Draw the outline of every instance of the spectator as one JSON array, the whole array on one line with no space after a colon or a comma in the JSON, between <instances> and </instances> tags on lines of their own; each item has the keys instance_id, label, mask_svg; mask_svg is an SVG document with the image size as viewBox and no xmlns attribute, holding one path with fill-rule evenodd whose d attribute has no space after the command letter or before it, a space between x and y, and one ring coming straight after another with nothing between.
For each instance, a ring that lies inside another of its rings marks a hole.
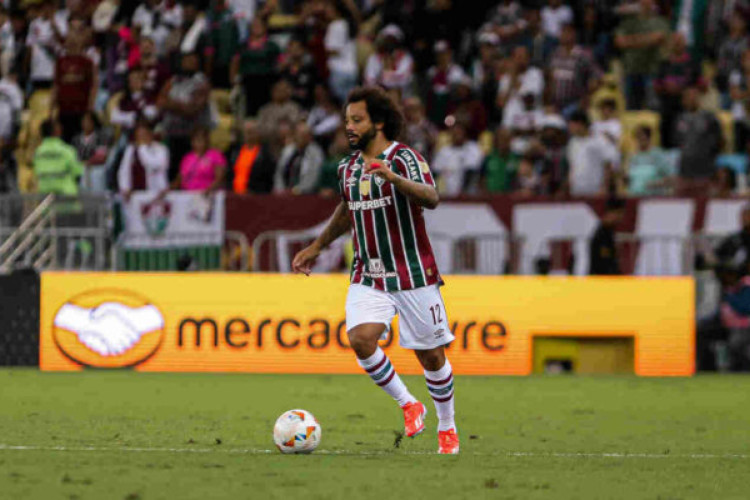
<instances>
[{"instance_id":1,"label":"spectator","mask_svg":"<svg viewBox=\"0 0 750 500\"><path fill-rule=\"evenodd\" d=\"M267 20L278 7L278 0L228 0L230 9L238 23L240 39L244 42L248 36L247 29L248 25L256 18Z\"/></svg>"},{"instance_id":2,"label":"spectator","mask_svg":"<svg viewBox=\"0 0 750 500\"><path fill-rule=\"evenodd\" d=\"M611 54L611 44L610 29L604 20L603 12L597 9L596 5L588 3L584 5L581 20L579 41L582 46L593 55L594 60L600 68L607 68Z\"/></svg>"},{"instance_id":3,"label":"spectator","mask_svg":"<svg viewBox=\"0 0 750 500\"><path fill-rule=\"evenodd\" d=\"M654 13L654 0L639 0L639 10L637 15L627 17L618 28L616 33L615 44L622 52L622 58L625 75L625 95L628 109L641 109L647 107L649 97L648 92L652 85L652 80L657 74L661 57L661 46L665 42L668 31L667 21Z\"/></svg>"},{"instance_id":4,"label":"spectator","mask_svg":"<svg viewBox=\"0 0 750 500\"><path fill-rule=\"evenodd\" d=\"M171 74L168 64L159 58L154 39L147 36L142 36L139 43L140 56L131 66L131 70L136 67L140 67L144 75L144 91L149 97L149 99L156 99L164 85L169 81Z\"/></svg>"},{"instance_id":5,"label":"spectator","mask_svg":"<svg viewBox=\"0 0 750 500\"><path fill-rule=\"evenodd\" d=\"M740 215L740 220L741 230L729 236L720 243L715 252L717 258L720 262L724 262L736 267L740 267L744 269L750 269L750 205L746 205L743 209Z\"/></svg>"},{"instance_id":6,"label":"spectator","mask_svg":"<svg viewBox=\"0 0 750 500\"><path fill-rule=\"evenodd\" d=\"M72 143L76 150L79 159L86 166L82 181L82 188L87 191L94 192L106 192L107 186L105 168L110 142L110 136L102 126L95 112L89 111L83 115L80 133L74 138Z\"/></svg>"},{"instance_id":7,"label":"spectator","mask_svg":"<svg viewBox=\"0 0 750 500\"><path fill-rule=\"evenodd\" d=\"M28 34L25 44L31 49L27 53L24 74L28 74L32 86L35 90L51 88L54 78L56 52L58 48L59 29L53 18L55 10L53 0L44 0L39 7L29 6L29 13L32 20L29 25Z\"/></svg>"},{"instance_id":8,"label":"spectator","mask_svg":"<svg viewBox=\"0 0 750 500\"><path fill-rule=\"evenodd\" d=\"M162 90L159 100L159 107L164 110L164 127L171 161L169 173L170 179L174 179L179 171L181 158L191 149L191 132L197 128L211 128L212 120L210 105L209 101L210 87L208 80L205 75L199 72L199 59L197 54L187 54L182 57L181 68L181 74L171 79Z\"/></svg>"},{"instance_id":9,"label":"spectator","mask_svg":"<svg viewBox=\"0 0 750 500\"><path fill-rule=\"evenodd\" d=\"M506 193L510 191L515 182L515 176L517 173L520 156L512 152L510 147L512 135L508 130L498 127L494 135L494 143L492 151L487 155L483 162L480 174L480 183L483 190L489 193Z\"/></svg>"},{"instance_id":10,"label":"spectator","mask_svg":"<svg viewBox=\"0 0 750 500\"><path fill-rule=\"evenodd\" d=\"M333 198L339 195L339 184L338 167L340 163L350 152L350 148L344 128L340 128L336 132L328 150L328 154L322 167L318 189L319 194L327 198Z\"/></svg>"},{"instance_id":11,"label":"spectator","mask_svg":"<svg viewBox=\"0 0 750 500\"><path fill-rule=\"evenodd\" d=\"M40 130L43 142L35 150L33 158L33 167L36 183L36 192L42 194L55 194L65 196L77 196L79 191L78 184L78 179L84 172L83 165L79 162L76 151L73 147L67 144L61 139L62 129L57 121L47 120L42 123Z\"/></svg>"},{"instance_id":12,"label":"spectator","mask_svg":"<svg viewBox=\"0 0 750 500\"><path fill-rule=\"evenodd\" d=\"M572 196L594 196L605 195L611 191L612 167L614 160L611 155L611 151L602 138L591 135L589 128L590 123L587 115L580 111L573 114L569 120L569 129L571 137L567 147L567 160L570 167L569 174L569 191Z\"/></svg>"},{"instance_id":13,"label":"spectator","mask_svg":"<svg viewBox=\"0 0 750 500\"><path fill-rule=\"evenodd\" d=\"M562 27L559 46L552 55L550 62L550 82L553 87L553 102L565 117L569 116L576 110L584 110L588 108L588 97L598 86L601 76L601 72L594 62L589 52L581 46L576 44L576 31L573 25L567 24Z\"/></svg>"},{"instance_id":14,"label":"spectator","mask_svg":"<svg viewBox=\"0 0 750 500\"><path fill-rule=\"evenodd\" d=\"M551 37L558 39L560 38L563 25L570 24L574 21L573 11L569 5L563 5L562 0L547 0L547 5L541 11L541 15L542 25L544 33Z\"/></svg>"},{"instance_id":15,"label":"spectator","mask_svg":"<svg viewBox=\"0 0 750 500\"><path fill-rule=\"evenodd\" d=\"M133 68L128 75L128 86L123 96L118 102L118 106L114 108L110 117L110 124L121 127L121 133L129 139L133 132L137 121L141 116L151 121L155 120L158 115L158 110L155 105L154 97L144 91L145 81L144 72L139 68Z\"/></svg>"},{"instance_id":16,"label":"spectator","mask_svg":"<svg viewBox=\"0 0 750 500\"><path fill-rule=\"evenodd\" d=\"M313 93L316 81L318 77L313 61L302 40L298 38L292 38L288 43L285 53L281 56L279 68L281 78L289 81L293 89L293 100L299 104L302 108L309 108L313 102Z\"/></svg>"},{"instance_id":17,"label":"spectator","mask_svg":"<svg viewBox=\"0 0 750 500\"><path fill-rule=\"evenodd\" d=\"M231 69L231 78L234 83L243 85L246 108L245 112L246 116L255 116L263 105L268 102L273 84L277 76L277 65L280 53L279 47L268 38L266 25L262 19L255 19L251 24L250 35L240 52L233 57Z\"/></svg>"},{"instance_id":18,"label":"spectator","mask_svg":"<svg viewBox=\"0 0 750 500\"><path fill-rule=\"evenodd\" d=\"M673 30L678 33L682 34L690 50L693 60L698 61L703 60L704 54L706 23L709 1L684 1L676 2L672 9L672 20Z\"/></svg>"},{"instance_id":19,"label":"spectator","mask_svg":"<svg viewBox=\"0 0 750 500\"><path fill-rule=\"evenodd\" d=\"M10 75L6 74L0 81L0 140L7 146L14 145L21 122L21 113L24 101L23 94L16 81L15 75Z\"/></svg>"},{"instance_id":20,"label":"spectator","mask_svg":"<svg viewBox=\"0 0 750 500\"><path fill-rule=\"evenodd\" d=\"M655 87L661 102L661 132L662 142L665 148L672 149L675 145L672 135L674 121L682 111L682 94L687 87L699 83L700 69L692 61L686 45L684 36L680 33L674 33L671 38L670 56L662 62L658 78L655 82Z\"/></svg>"},{"instance_id":21,"label":"spectator","mask_svg":"<svg viewBox=\"0 0 750 500\"><path fill-rule=\"evenodd\" d=\"M525 16L527 27L519 38L518 46L522 46L526 48L530 60L530 64L537 67L544 67L554 51L558 43L558 39L549 35L543 30L540 11L536 8L526 9Z\"/></svg>"},{"instance_id":22,"label":"spectator","mask_svg":"<svg viewBox=\"0 0 750 500\"><path fill-rule=\"evenodd\" d=\"M486 130L487 126L487 115L484 107L479 99L477 99L473 92L471 79L465 74L464 77L454 82L451 99L448 104L447 111L448 116L465 124L470 139L477 140L480 134Z\"/></svg>"},{"instance_id":23,"label":"spectator","mask_svg":"<svg viewBox=\"0 0 750 500\"><path fill-rule=\"evenodd\" d=\"M741 68L732 72L729 79L730 87L730 94L732 101L731 108L732 116L734 123L735 143L739 152L750 137L750 113L748 113L748 107L750 104L750 49L746 49L742 56Z\"/></svg>"},{"instance_id":24,"label":"spectator","mask_svg":"<svg viewBox=\"0 0 750 500\"><path fill-rule=\"evenodd\" d=\"M618 252L616 242L616 231L623 218L624 214L625 204L623 200L611 198L607 200L605 211L601 218L600 223L590 241L590 256L589 275L618 275L622 274L620 270Z\"/></svg>"},{"instance_id":25,"label":"spectator","mask_svg":"<svg viewBox=\"0 0 750 500\"><path fill-rule=\"evenodd\" d=\"M683 105L684 111L676 120L674 129L675 145L680 149L679 172L680 181L679 188L681 194L693 194L705 193L710 179L714 173L714 167L716 158L722 147L723 139L721 127L715 116L709 111L700 109L700 93L697 87L688 87L683 93Z\"/></svg>"},{"instance_id":26,"label":"spectator","mask_svg":"<svg viewBox=\"0 0 750 500\"><path fill-rule=\"evenodd\" d=\"M15 56L15 40L13 26L7 10L2 3L0 6L0 75L7 75L11 70Z\"/></svg>"},{"instance_id":27,"label":"spectator","mask_svg":"<svg viewBox=\"0 0 750 500\"><path fill-rule=\"evenodd\" d=\"M569 167L567 159L567 125L563 118L559 115L547 114L542 120L539 146L541 147L541 158L540 193L550 195L564 195L567 188L569 172Z\"/></svg>"},{"instance_id":28,"label":"spectator","mask_svg":"<svg viewBox=\"0 0 750 500\"><path fill-rule=\"evenodd\" d=\"M350 90L356 85L358 69L356 59L356 48L354 40L355 33L351 32L350 25L343 16L339 1L328 1L326 9L326 15L328 23L324 41L326 52L328 56L327 63L329 74L329 85L334 96L341 102L345 101Z\"/></svg>"},{"instance_id":29,"label":"spectator","mask_svg":"<svg viewBox=\"0 0 750 500\"><path fill-rule=\"evenodd\" d=\"M222 188L225 182L227 165L224 156L220 151L210 148L210 131L205 128L196 128L191 135L192 151L184 156L180 165L180 171L177 177L172 183L172 188L187 191L201 191L208 194Z\"/></svg>"},{"instance_id":30,"label":"spectator","mask_svg":"<svg viewBox=\"0 0 750 500\"><path fill-rule=\"evenodd\" d=\"M471 65L470 72L473 90L482 102L488 113L495 107L495 101L497 93L497 86L499 78L497 61L500 57L499 45L500 41L499 37L495 33L489 32L483 32L478 36L479 50L478 57L473 60Z\"/></svg>"},{"instance_id":31,"label":"spectator","mask_svg":"<svg viewBox=\"0 0 750 500\"><path fill-rule=\"evenodd\" d=\"M492 32L504 43L513 43L526 26L526 23L523 17L523 10L517 0L502 0L496 8L494 13L491 18L490 24Z\"/></svg>"},{"instance_id":32,"label":"spectator","mask_svg":"<svg viewBox=\"0 0 750 500\"><path fill-rule=\"evenodd\" d=\"M307 123L310 127L312 133L315 140L323 149L327 149L336 132L342 124L340 107L333 99L328 89L325 85L319 84L315 88L315 104L308 114Z\"/></svg>"},{"instance_id":33,"label":"spectator","mask_svg":"<svg viewBox=\"0 0 750 500\"><path fill-rule=\"evenodd\" d=\"M17 173L17 165L11 148L6 147L4 140L0 137L0 194L14 193L18 191L18 185L16 177Z\"/></svg>"},{"instance_id":34,"label":"spectator","mask_svg":"<svg viewBox=\"0 0 750 500\"><path fill-rule=\"evenodd\" d=\"M424 105L418 97L409 97L404 102L405 132L405 142L421 154L429 162L432 156L438 135L438 130L426 117Z\"/></svg>"},{"instance_id":35,"label":"spectator","mask_svg":"<svg viewBox=\"0 0 750 500\"><path fill-rule=\"evenodd\" d=\"M376 42L377 50L368 59L364 72L364 81L366 85L379 85L386 89L398 89L404 97L411 95L411 87L413 83L414 61L410 53L400 45L404 42L404 35L401 29L395 25L387 25L378 35Z\"/></svg>"},{"instance_id":36,"label":"spectator","mask_svg":"<svg viewBox=\"0 0 750 500\"><path fill-rule=\"evenodd\" d=\"M520 92L522 88L525 94L531 93L534 97L534 108L538 107L544 88L544 78L542 72L538 68L530 66L529 53L525 47L519 46L514 49L509 72L503 75L498 85L498 106L503 109L503 120L517 112L525 109Z\"/></svg>"},{"instance_id":37,"label":"spectator","mask_svg":"<svg viewBox=\"0 0 750 500\"><path fill-rule=\"evenodd\" d=\"M469 139L465 126L457 121L450 129L451 143L438 150L433 161L433 171L438 175L438 186L441 194L451 197L468 192L474 178L478 176L482 164L483 154L477 142Z\"/></svg>"},{"instance_id":38,"label":"spectator","mask_svg":"<svg viewBox=\"0 0 750 500\"><path fill-rule=\"evenodd\" d=\"M593 134L602 138L610 149L612 158L619 158L619 150L622 133L622 126L620 120L616 114L616 102L612 99L605 99L599 102L599 110L600 118L593 123L592 128Z\"/></svg>"},{"instance_id":39,"label":"spectator","mask_svg":"<svg viewBox=\"0 0 750 500\"><path fill-rule=\"evenodd\" d=\"M636 143L636 153L631 156L628 162L627 174L628 184L628 193L633 196L646 196L667 194L667 189L672 172L669 161L665 152L652 144L652 130L647 126L639 126L634 132Z\"/></svg>"},{"instance_id":40,"label":"spectator","mask_svg":"<svg viewBox=\"0 0 750 500\"><path fill-rule=\"evenodd\" d=\"M177 69L182 54L193 53L205 53L206 35L208 26L206 16L198 10L194 1L189 0L183 4L183 19L182 24L178 31L178 35L173 45L168 48L171 54L170 59L170 67Z\"/></svg>"},{"instance_id":41,"label":"spectator","mask_svg":"<svg viewBox=\"0 0 750 500\"><path fill-rule=\"evenodd\" d=\"M231 87L230 76L230 67L240 47L238 27L231 11L228 7L225 0L215 0L207 14L207 30L206 35L204 71L214 87L226 89ZM266 36L265 23L258 17L251 27L251 35L252 41L248 41L248 45L243 49L252 51L266 44ZM259 81L259 91L262 92L262 85Z\"/></svg>"},{"instance_id":42,"label":"spectator","mask_svg":"<svg viewBox=\"0 0 750 500\"><path fill-rule=\"evenodd\" d=\"M736 193L737 187L737 180L735 172L731 168L725 167L718 167L712 177L708 193L710 197L723 198L727 198L731 197Z\"/></svg>"},{"instance_id":43,"label":"spectator","mask_svg":"<svg viewBox=\"0 0 750 500\"><path fill-rule=\"evenodd\" d=\"M517 174L515 178L513 194L518 197L523 198L528 198L540 194L541 183L541 179L538 173L534 167L534 160L529 156L523 156L520 160Z\"/></svg>"},{"instance_id":44,"label":"spectator","mask_svg":"<svg viewBox=\"0 0 750 500\"><path fill-rule=\"evenodd\" d=\"M298 104L291 100L292 88L290 84L284 80L280 80L274 84L271 93L271 101L260 108L258 115L258 119L261 135L264 140L273 141L281 122L285 121L295 124L301 120L303 116L302 110Z\"/></svg>"},{"instance_id":45,"label":"spectator","mask_svg":"<svg viewBox=\"0 0 750 500\"><path fill-rule=\"evenodd\" d=\"M274 185L274 192L288 192L292 194L309 194L315 192L318 185L322 166L325 158L323 150L315 143L309 126L304 122L297 122L294 131L294 142L286 146L282 152L276 171Z\"/></svg>"},{"instance_id":46,"label":"spectator","mask_svg":"<svg viewBox=\"0 0 750 500\"><path fill-rule=\"evenodd\" d=\"M55 67L55 81L52 94L53 107L58 110L60 123L63 130L63 138L65 142L71 143L74 136L80 132L83 115L89 110L93 111L98 87L98 73L92 61L83 54L82 35L78 33L71 33L66 41L66 54L57 59Z\"/></svg>"},{"instance_id":47,"label":"spectator","mask_svg":"<svg viewBox=\"0 0 750 500\"><path fill-rule=\"evenodd\" d=\"M528 151L531 142L540 130L544 115L543 111L535 107L535 102L536 98L535 91L530 85L520 87L519 93L522 103L520 108L512 107L506 108L505 116L503 120L502 127L508 130L511 135L511 150L516 154L523 157Z\"/></svg>"},{"instance_id":48,"label":"spectator","mask_svg":"<svg viewBox=\"0 0 750 500\"><path fill-rule=\"evenodd\" d=\"M248 120L244 123L243 130L244 142L234 156L232 163L233 167L229 172L230 181L233 192L240 194L267 194L272 191L275 171L275 163L268 147L261 142L258 122L254 120Z\"/></svg>"},{"instance_id":49,"label":"spectator","mask_svg":"<svg viewBox=\"0 0 750 500\"><path fill-rule=\"evenodd\" d=\"M748 48L748 44L745 19L739 15L734 15L729 22L729 36L720 46L716 63L716 76L715 80L717 88L721 94L721 105L722 109L729 109L731 105L730 90L730 76L736 71L741 73L743 56Z\"/></svg>"},{"instance_id":50,"label":"spectator","mask_svg":"<svg viewBox=\"0 0 750 500\"><path fill-rule=\"evenodd\" d=\"M169 188L168 174L170 166L170 153L167 147L155 140L152 126L147 120L139 120L136 126L134 136L134 143L128 146L119 167L117 176L118 182L118 190L127 204L131 196L134 191L146 191L160 196L165 194Z\"/></svg>"},{"instance_id":51,"label":"spectator","mask_svg":"<svg viewBox=\"0 0 750 500\"><path fill-rule=\"evenodd\" d=\"M436 65L430 68L427 74L429 85L428 101L427 102L428 116L432 122L441 127L445 126L444 122L446 115L452 85L466 76L462 68L454 62L452 50L446 41L442 40L435 43L434 50L435 48Z\"/></svg>"}]
</instances>

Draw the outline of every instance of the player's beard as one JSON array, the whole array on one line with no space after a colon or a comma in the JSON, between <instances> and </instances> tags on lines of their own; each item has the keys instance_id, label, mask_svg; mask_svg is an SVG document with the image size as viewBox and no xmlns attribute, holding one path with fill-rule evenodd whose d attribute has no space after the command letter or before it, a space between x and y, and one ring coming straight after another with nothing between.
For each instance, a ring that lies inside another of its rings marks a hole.
<instances>
[{"instance_id":1,"label":"player's beard","mask_svg":"<svg viewBox=\"0 0 750 500\"><path fill-rule=\"evenodd\" d=\"M350 148L356 150L360 150L362 151L366 149L370 143L375 137L377 133L376 127L372 126L369 130L362 135L358 137L358 140L354 141L350 138L348 139L349 141Z\"/></svg>"}]
</instances>

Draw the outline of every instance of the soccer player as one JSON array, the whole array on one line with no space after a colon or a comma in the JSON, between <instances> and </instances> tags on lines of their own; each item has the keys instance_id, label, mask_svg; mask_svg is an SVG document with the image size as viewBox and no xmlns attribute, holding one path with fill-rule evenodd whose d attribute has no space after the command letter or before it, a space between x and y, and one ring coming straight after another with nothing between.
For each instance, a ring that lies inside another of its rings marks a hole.
<instances>
[{"instance_id":1,"label":"soccer player","mask_svg":"<svg viewBox=\"0 0 750 500\"><path fill-rule=\"evenodd\" d=\"M355 88L348 96L345 112L346 134L353 152L338 165L338 177L342 200L325 229L313 243L295 256L292 265L294 271L308 275L319 253L340 236L352 229L355 250L346 305L346 320L348 337L360 365L376 383L394 399L403 410L406 436L413 437L424 431L426 407L414 398L400 378L390 360L376 342L386 335L395 314L399 315L400 346L414 351L424 370L427 386L435 405L439 421L438 438L440 454L458 454L459 441L454 420L454 396L452 368L445 355L444 346L454 340L439 288L443 283L439 273L427 234L422 213L423 208L433 209L439 204L439 197L428 165L420 154L396 140L403 128L403 118L397 106L382 89L374 87Z\"/></svg>"}]
</instances>

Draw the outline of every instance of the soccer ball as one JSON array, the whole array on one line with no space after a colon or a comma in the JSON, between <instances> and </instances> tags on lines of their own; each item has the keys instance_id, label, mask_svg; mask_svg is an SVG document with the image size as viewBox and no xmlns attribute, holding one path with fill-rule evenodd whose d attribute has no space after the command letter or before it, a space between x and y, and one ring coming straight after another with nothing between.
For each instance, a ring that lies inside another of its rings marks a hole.
<instances>
[{"instance_id":1,"label":"soccer ball","mask_svg":"<svg viewBox=\"0 0 750 500\"><path fill-rule=\"evenodd\" d=\"M275 444L280 451L285 454L289 454L310 453L316 449L320 442L321 438L321 429L320 425L313 415L306 410L298 409L294 409L283 413L277 420L274 427L273 436Z\"/></svg>"}]
</instances>

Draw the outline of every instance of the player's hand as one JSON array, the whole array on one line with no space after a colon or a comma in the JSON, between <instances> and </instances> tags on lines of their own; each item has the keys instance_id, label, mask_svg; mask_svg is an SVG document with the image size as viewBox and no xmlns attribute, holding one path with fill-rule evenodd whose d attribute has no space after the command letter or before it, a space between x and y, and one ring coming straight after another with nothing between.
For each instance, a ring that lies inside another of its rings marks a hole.
<instances>
[{"instance_id":1,"label":"player's hand","mask_svg":"<svg viewBox=\"0 0 750 500\"><path fill-rule=\"evenodd\" d=\"M292 268L294 273L302 273L309 277L312 267L320 253L320 249L313 243L296 254L292 262Z\"/></svg>"},{"instance_id":2,"label":"player's hand","mask_svg":"<svg viewBox=\"0 0 750 500\"><path fill-rule=\"evenodd\" d=\"M378 176L389 182L393 182L393 181L397 176L384 161L379 160L375 160L365 165L365 174L370 174Z\"/></svg>"}]
</instances>

